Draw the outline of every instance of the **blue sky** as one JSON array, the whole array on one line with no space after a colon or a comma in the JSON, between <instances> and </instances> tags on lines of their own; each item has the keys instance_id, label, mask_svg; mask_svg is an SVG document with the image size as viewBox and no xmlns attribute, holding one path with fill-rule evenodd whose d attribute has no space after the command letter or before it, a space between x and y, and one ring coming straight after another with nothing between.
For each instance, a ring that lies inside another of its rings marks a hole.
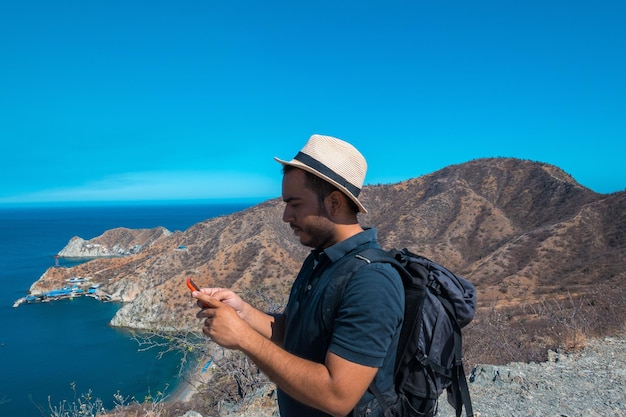
<instances>
[{"instance_id":1,"label":"blue sky","mask_svg":"<svg viewBox=\"0 0 626 417\"><path fill-rule=\"evenodd\" d=\"M97 1L53 1L7 0L0 2L0 137L4 148L0 158L0 205L146 200L235 199L261 200L280 196L280 167L272 157L292 158L312 133L333 135L354 143L370 163L366 183L391 183L428 174L449 165L484 157L513 157L554 164L569 173L581 184L602 194L626 189L626 30L624 1L386 1Z\"/></svg>"}]
</instances>

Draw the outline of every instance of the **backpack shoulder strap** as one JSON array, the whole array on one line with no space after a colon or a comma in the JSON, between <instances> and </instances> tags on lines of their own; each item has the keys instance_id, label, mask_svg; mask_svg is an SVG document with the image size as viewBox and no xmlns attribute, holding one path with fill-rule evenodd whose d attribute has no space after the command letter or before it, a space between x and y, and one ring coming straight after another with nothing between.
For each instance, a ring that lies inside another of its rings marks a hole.
<instances>
[{"instance_id":1,"label":"backpack shoulder strap","mask_svg":"<svg viewBox=\"0 0 626 417\"><path fill-rule=\"evenodd\" d=\"M333 319L338 309L348 284L354 273L367 264L372 262L361 254L366 253L375 254L379 252L385 252L380 249L366 246L367 247L357 247L335 262L325 273L333 273L333 283L324 296L323 322L327 329L331 329Z\"/></svg>"},{"instance_id":2,"label":"backpack shoulder strap","mask_svg":"<svg viewBox=\"0 0 626 417\"><path fill-rule=\"evenodd\" d=\"M402 370L406 370L409 363L412 359L412 353L417 350L419 333L422 326L422 313L426 291L427 275L406 268L414 268L415 264L409 265L407 257L400 251L393 249L388 252L378 248L368 248L358 253L355 257L369 263L389 263L394 267L401 277L403 284L405 296L405 303L403 323L398 344L398 348L395 367L395 375L400 377L400 383L408 376L403 374ZM412 323L407 327L405 323Z\"/></svg>"},{"instance_id":3,"label":"backpack shoulder strap","mask_svg":"<svg viewBox=\"0 0 626 417\"><path fill-rule=\"evenodd\" d=\"M414 354L418 350L419 340L419 335L422 325L422 317L424 301L426 294L426 285L428 274L423 271L411 270L417 265L408 263L408 259L403 252L393 249L387 252L380 249L363 251L359 255L369 263L374 262L383 262L391 264L398 272L402 279L404 288L405 304L403 322L398 342L394 371L395 387L397 392L402 393L410 375L410 367ZM379 388L372 382L368 389L374 394L385 413L390 406L384 398Z\"/></svg>"}]
</instances>

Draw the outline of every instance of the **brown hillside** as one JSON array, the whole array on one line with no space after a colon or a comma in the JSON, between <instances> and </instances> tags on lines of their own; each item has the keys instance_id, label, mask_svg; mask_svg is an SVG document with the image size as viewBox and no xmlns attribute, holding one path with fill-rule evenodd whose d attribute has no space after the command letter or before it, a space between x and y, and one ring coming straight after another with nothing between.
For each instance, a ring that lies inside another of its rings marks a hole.
<instances>
[{"instance_id":1,"label":"brown hillside","mask_svg":"<svg viewBox=\"0 0 626 417\"><path fill-rule=\"evenodd\" d=\"M535 162L501 158L477 160L449 167L428 175L396 184L368 186L362 191L363 201L370 213L361 217L361 224L377 226L382 247L407 247L445 265L476 283L479 299L479 310L474 321L466 330L467 362L501 363L513 360L542 359L546 348L575 347L586 337L612 332L623 327L626 310L622 287L626 279L626 192L601 195L583 187L557 167ZM117 325L150 328L166 322L172 327L197 326L195 311L183 283L185 276L191 276L203 286L215 285L233 287L256 299L261 309L284 304L292 281L308 251L298 243L288 226L281 222L282 201L275 199L237 213L204 221L186 230L161 239L139 254L117 259L98 259L64 272L49 270L41 279L41 285L69 276L91 275L109 293L128 302L112 322Z\"/></svg>"}]
</instances>

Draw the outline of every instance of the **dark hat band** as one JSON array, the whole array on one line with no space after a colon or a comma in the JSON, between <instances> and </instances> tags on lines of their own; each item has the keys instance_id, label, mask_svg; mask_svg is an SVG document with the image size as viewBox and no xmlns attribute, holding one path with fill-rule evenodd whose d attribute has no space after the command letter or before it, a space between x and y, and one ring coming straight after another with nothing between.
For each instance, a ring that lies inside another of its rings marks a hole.
<instances>
[{"instance_id":1,"label":"dark hat band","mask_svg":"<svg viewBox=\"0 0 626 417\"><path fill-rule=\"evenodd\" d=\"M300 152L293 158L312 168L327 177L344 187L356 198L357 198L361 190L349 182L344 178L325 165L314 158L304 153Z\"/></svg>"}]
</instances>

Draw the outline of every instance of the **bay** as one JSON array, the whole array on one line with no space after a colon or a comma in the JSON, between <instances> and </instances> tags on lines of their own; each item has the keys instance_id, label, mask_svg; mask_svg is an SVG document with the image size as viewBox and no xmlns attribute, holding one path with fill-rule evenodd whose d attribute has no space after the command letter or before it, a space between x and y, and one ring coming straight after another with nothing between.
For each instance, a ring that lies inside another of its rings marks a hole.
<instances>
[{"instance_id":1,"label":"bay","mask_svg":"<svg viewBox=\"0 0 626 417\"><path fill-rule=\"evenodd\" d=\"M105 303L86 297L43 303L24 304L15 309L12 302L26 295L29 287L55 262L54 257L74 235L89 240L115 227L141 228L165 227L171 231L184 230L202 220L244 209L251 204L194 204L179 205L0 208L0 416L46 416L50 414L49 404L57 405L62 401L74 401L91 390L92 396L103 400L105 407L112 407L115 393L142 401L147 396L167 395L173 391L179 381L179 355L170 352L160 359L157 351L141 351L127 330L113 328L107 324L121 305L114 303ZM61 266L71 266L72 262L61 260Z\"/></svg>"}]
</instances>

